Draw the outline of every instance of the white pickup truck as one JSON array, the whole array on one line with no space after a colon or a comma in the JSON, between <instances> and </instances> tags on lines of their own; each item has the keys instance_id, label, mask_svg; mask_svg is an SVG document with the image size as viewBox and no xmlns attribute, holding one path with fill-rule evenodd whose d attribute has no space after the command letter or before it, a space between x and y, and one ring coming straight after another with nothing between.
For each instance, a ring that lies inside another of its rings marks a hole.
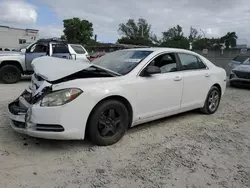
<instances>
[{"instance_id":1,"label":"white pickup truck","mask_svg":"<svg viewBox=\"0 0 250 188\"><path fill-rule=\"evenodd\" d=\"M26 48L21 50L21 52L16 52L8 51L0 52L0 79L5 83L10 84L18 82L21 78L22 75L29 75L34 73L33 69L31 65L32 62L35 58L43 56L49 56L68 59L81 59L85 61L90 61L87 59L88 53L82 45L76 44L69 44L61 40L55 39L41 39L30 45Z\"/></svg>"}]
</instances>

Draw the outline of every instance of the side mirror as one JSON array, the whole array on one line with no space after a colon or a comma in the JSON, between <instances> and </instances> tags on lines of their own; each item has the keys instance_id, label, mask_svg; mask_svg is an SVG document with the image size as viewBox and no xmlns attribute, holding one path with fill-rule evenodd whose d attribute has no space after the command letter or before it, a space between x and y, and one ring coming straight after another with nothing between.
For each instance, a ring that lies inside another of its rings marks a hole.
<instances>
[{"instance_id":1,"label":"side mirror","mask_svg":"<svg viewBox=\"0 0 250 188\"><path fill-rule=\"evenodd\" d=\"M143 76L152 76L150 75L161 73L161 71L159 67L155 66L149 66L145 68L143 72Z\"/></svg>"},{"instance_id":2,"label":"side mirror","mask_svg":"<svg viewBox=\"0 0 250 188\"><path fill-rule=\"evenodd\" d=\"M24 47L22 50L21 48L21 53L25 54L26 53L26 49Z\"/></svg>"}]
</instances>

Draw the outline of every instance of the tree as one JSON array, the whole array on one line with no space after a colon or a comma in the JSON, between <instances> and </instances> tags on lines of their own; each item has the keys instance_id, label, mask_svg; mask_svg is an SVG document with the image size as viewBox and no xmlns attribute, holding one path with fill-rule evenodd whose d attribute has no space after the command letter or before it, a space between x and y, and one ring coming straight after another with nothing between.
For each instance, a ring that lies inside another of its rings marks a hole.
<instances>
[{"instance_id":1,"label":"tree","mask_svg":"<svg viewBox=\"0 0 250 188\"><path fill-rule=\"evenodd\" d=\"M184 36L181 25L180 27L178 24L177 26L169 29L165 32L162 33L162 41L161 46L163 46L175 48L179 48L188 49L189 47L189 43L188 39Z\"/></svg>"},{"instance_id":2,"label":"tree","mask_svg":"<svg viewBox=\"0 0 250 188\"><path fill-rule=\"evenodd\" d=\"M190 28L190 32L189 37L188 37L190 42L193 42L202 38L197 29L196 29L191 26Z\"/></svg>"},{"instance_id":3,"label":"tree","mask_svg":"<svg viewBox=\"0 0 250 188\"><path fill-rule=\"evenodd\" d=\"M167 40L176 38L177 37L181 37L183 36L182 27L178 25L177 26L169 29L167 31L162 33L163 37L163 41L167 41Z\"/></svg>"},{"instance_id":4,"label":"tree","mask_svg":"<svg viewBox=\"0 0 250 188\"><path fill-rule=\"evenodd\" d=\"M147 45L151 45L154 43L151 41L156 39L156 37L151 31L151 26L145 19L141 18L139 18L137 22L133 19L129 19L126 23L123 23L119 24L118 32L122 37L116 42L126 44Z\"/></svg>"},{"instance_id":5,"label":"tree","mask_svg":"<svg viewBox=\"0 0 250 188\"><path fill-rule=\"evenodd\" d=\"M64 34L61 38L67 39L68 42L71 43L87 44L88 43L92 40L94 40L90 38L93 36L93 24L90 22L86 20L81 20L78 18L71 18L73 19L69 19L63 20L64 30L63 29Z\"/></svg>"},{"instance_id":6,"label":"tree","mask_svg":"<svg viewBox=\"0 0 250 188\"><path fill-rule=\"evenodd\" d=\"M225 43L226 48L229 48L229 46L234 47L236 46L237 40L238 36L237 38L236 32L228 32L225 36L221 37L220 41L222 42L220 43Z\"/></svg>"}]
</instances>

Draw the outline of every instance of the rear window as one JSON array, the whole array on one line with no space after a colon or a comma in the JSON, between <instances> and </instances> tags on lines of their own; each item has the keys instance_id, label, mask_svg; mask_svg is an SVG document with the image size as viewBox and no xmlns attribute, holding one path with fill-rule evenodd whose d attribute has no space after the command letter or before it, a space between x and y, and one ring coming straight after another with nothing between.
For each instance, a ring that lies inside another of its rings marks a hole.
<instances>
[{"instance_id":1,"label":"rear window","mask_svg":"<svg viewBox=\"0 0 250 188\"><path fill-rule=\"evenodd\" d=\"M82 46L78 45L70 45L77 54L85 54L86 52L84 48Z\"/></svg>"},{"instance_id":2,"label":"rear window","mask_svg":"<svg viewBox=\"0 0 250 188\"><path fill-rule=\"evenodd\" d=\"M232 60L237 61L243 63L245 60L246 62L246 59L250 57L247 56L237 56Z\"/></svg>"}]
</instances>

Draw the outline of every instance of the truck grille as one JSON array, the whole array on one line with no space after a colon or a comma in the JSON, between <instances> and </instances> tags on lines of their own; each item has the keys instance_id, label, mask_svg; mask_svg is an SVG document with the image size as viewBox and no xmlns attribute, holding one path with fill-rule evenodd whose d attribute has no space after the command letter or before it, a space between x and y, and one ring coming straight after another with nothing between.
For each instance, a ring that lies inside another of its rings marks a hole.
<instances>
[{"instance_id":1,"label":"truck grille","mask_svg":"<svg viewBox=\"0 0 250 188\"><path fill-rule=\"evenodd\" d=\"M234 71L235 75L239 78L248 79L250 79L250 72L244 72L238 71Z\"/></svg>"}]
</instances>

